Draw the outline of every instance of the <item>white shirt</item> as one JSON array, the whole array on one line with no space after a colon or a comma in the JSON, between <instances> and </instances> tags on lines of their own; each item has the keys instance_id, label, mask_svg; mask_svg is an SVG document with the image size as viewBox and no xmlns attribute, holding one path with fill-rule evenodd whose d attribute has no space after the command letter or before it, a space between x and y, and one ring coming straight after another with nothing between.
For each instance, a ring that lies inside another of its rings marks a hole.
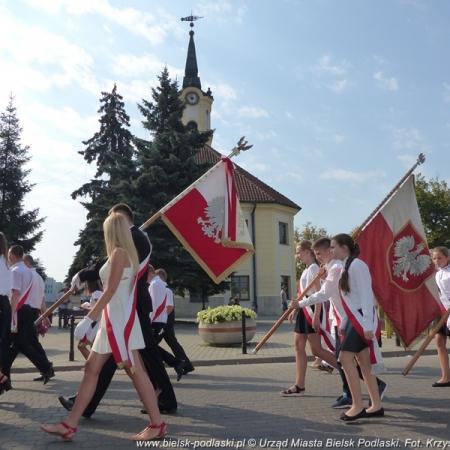
<instances>
[{"instance_id":1,"label":"white shirt","mask_svg":"<svg viewBox=\"0 0 450 450\"><path fill-rule=\"evenodd\" d=\"M175 307L174 306L174 296L172 291L170 288L166 287L167 301L166 307L169 306Z\"/></svg>"},{"instance_id":2,"label":"white shirt","mask_svg":"<svg viewBox=\"0 0 450 450\"><path fill-rule=\"evenodd\" d=\"M19 291L20 299L29 287L32 282L33 278L33 274L31 270L25 265L23 261L16 262L11 268L11 289Z\"/></svg>"},{"instance_id":3,"label":"white shirt","mask_svg":"<svg viewBox=\"0 0 450 450\"><path fill-rule=\"evenodd\" d=\"M315 263L313 263L305 269L302 273L300 278L299 285L301 293L303 293L303 292L307 286L311 283L319 271L319 266ZM310 295L316 291L318 289L314 288L311 288L306 294L306 295Z\"/></svg>"},{"instance_id":4,"label":"white shirt","mask_svg":"<svg viewBox=\"0 0 450 450\"><path fill-rule=\"evenodd\" d=\"M299 302L300 307L308 306L319 303L323 303L329 300L332 304L332 308L330 310L330 317L332 320L332 327L337 326L337 320L334 313L334 308L336 308L337 312L341 318L345 318L345 311L344 311L340 295L339 282L343 268L343 263L339 260L331 260L326 265L327 275L326 279L322 282L320 290L312 294L306 299ZM341 329L345 324L341 323Z\"/></svg>"},{"instance_id":5,"label":"white shirt","mask_svg":"<svg viewBox=\"0 0 450 450\"><path fill-rule=\"evenodd\" d=\"M365 331L374 331L374 313L375 299L372 288L372 281L368 265L358 258L355 258L351 263L348 274L349 276L349 284L350 292L348 293L341 292L342 295L347 304L354 309L362 310L362 315L363 317L361 325ZM344 261L344 266L346 261Z\"/></svg>"},{"instance_id":6,"label":"white shirt","mask_svg":"<svg viewBox=\"0 0 450 450\"><path fill-rule=\"evenodd\" d=\"M149 291L151 297L153 310L150 316L152 322L167 323L167 318L168 318L166 306L167 306L167 285L159 276L155 276L150 282ZM156 318L156 314L158 310L164 302L166 299L166 305L158 316Z\"/></svg>"},{"instance_id":7,"label":"white shirt","mask_svg":"<svg viewBox=\"0 0 450 450\"><path fill-rule=\"evenodd\" d=\"M438 286L439 290L439 296L442 303L447 310L450 306L450 264L445 267L439 269L435 276L436 282Z\"/></svg>"},{"instance_id":8,"label":"white shirt","mask_svg":"<svg viewBox=\"0 0 450 450\"><path fill-rule=\"evenodd\" d=\"M25 304L33 308L41 309L43 302L45 294L45 284L41 276L36 272L35 268L31 268L30 271L32 272L33 280L32 286L28 297Z\"/></svg>"},{"instance_id":9,"label":"white shirt","mask_svg":"<svg viewBox=\"0 0 450 450\"><path fill-rule=\"evenodd\" d=\"M90 304L90 308L92 309L100 298L102 296L103 292L99 290L95 290L97 291L92 292L89 302Z\"/></svg>"},{"instance_id":10,"label":"white shirt","mask_svg":"<svg viewBox=\"0 0 450 450\"><path fill-rule=\"evenodd\" d=\"M0 256L0 295L9 297L11 292L11 273L6 261L4 255Z\"/></svg>"}]
</instances>

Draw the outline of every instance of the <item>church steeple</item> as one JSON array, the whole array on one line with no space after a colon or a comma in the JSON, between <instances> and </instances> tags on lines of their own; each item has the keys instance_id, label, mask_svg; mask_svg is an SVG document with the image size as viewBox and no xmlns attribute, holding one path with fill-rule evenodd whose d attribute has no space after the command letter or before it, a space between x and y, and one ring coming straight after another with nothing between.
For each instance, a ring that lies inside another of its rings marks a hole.
<instances>
[{"instance_id":1,"label":"church steeple","mask_svg":"<svg viewBox=\"0 0 450 450\"><path fill-rule=\"evenodd\" d=\"M191 29L189 33L190 37L189 42L185 68L185 74L183 80L183 89L189 87L195 87L201 90L201 84L200 79L198 76L198 68L197 63L195 46L194 39L194 31ZM194 25L191 21L191 27Z\"/></svg>"}]
</instances>

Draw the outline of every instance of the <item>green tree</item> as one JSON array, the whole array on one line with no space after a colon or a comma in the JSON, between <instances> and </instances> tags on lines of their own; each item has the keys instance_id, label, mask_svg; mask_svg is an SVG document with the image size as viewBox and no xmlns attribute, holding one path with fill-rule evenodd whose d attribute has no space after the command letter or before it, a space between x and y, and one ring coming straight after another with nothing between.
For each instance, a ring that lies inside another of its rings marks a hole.
<instances>
[{"instance_id":1,"label":"green tree","mask_svg":"<svg viewBox=\"0 0 450 450\"><path fill-rule=\"evenodd\" d=\"M416 195L429 247L431 248L442 245L450 247L450 189L446 181L436 178L427 180L423 175L418 174L416 178Z\"/></svg>"},{"instance_id":2,"label":"green tree","mask_svg":"<svg viewBox=\"0 0 450 450\"><path fill-rule=\"evenodd\" d=\"M129 117L125 110L123 98L117 91L115 84L111 92L103 92L100 100L99 117L100 129L88 140L82 143L87 147L79 152L88 164L95 163L97 168L94 178L72 193L72 199L82 198L81 202L87 211L87 222L74 245L80 245L68 274L70 279L76 272L88 265L92 259L105 257L102 225L107 214L112 205L119 202L129 202L133 191L133 179L136 174L135 153L133 145L133 136L129 130Z\"/></svg>"},{"instance_id":3,"label":"green tree","mask_svg":"<svg viewBox=\"0 0 450 450\"><path fill-rule=\"evenodd\" d=\"M142 223L187 187L209 168L196 162L196 155L209 139L212 132L199 132L194 128L187 128L182 124L183 104L179 97L178 83L170 78L166 67L159 77L159 85L152 89L151 100L143 100L139 107L144 118L143 125L152 137L151 142L143 139L135 140L138 151L138 176L136 183L134 206L138 220ZM168 272L171 284L181 296L186 290L205 301L208 296L226 289L228 283L215 284L190 255L161 221L157 221L147 230L153 245L152 263L157 267L162 267Z\"/></svg>"},{"instance_id":4,"label":"green tree","mask_svg":"<svg viewBox=\"0 0 450 450\"><path fill-rule=\"evenodd\" d=\"M39 212L38 208L26 211L23 204L25 195L31 191L34 185L26 181L30 171L24 168L25 164L29 162L30 158L28 153L29 147L22 144L21 139L22 128L20 126L12 95L5 111L0 114L0 203L0 230L4 232L10 244L20 244L27 253L31 252L42 238L44 231L39 231L44 219L38 218Z\"/></svg>"}]
</instances>

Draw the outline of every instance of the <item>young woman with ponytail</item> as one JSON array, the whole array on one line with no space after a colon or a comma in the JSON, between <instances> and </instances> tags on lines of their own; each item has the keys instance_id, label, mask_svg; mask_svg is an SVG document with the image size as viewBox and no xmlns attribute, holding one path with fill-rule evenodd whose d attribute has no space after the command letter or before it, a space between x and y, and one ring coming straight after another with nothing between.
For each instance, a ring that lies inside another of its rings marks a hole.
<instances>
[{"instance_id":1,"label":"young woman with ponytail","mask_svg":"<svg viewBox=\"0 0 450 450\"><path fill-rule=\"evenodd\" d=\"M372 374L372 366L382 366L381 354L377 340L379 336L379 327L370 273L368 267L362 260L358 258L359 250L358 246L348 234L338 234L332 238L331 247L334 258L343 260L344 268L339 281L340 293L346 315L344 319L346 322L341 340L341 350L339 358L346 376L352 396L353 404L349 410L341 415L341 419L345 421L351 421L366 417L379 417L384 415L384 410L381 405L381 401L376 376ZM371 401L371 407L364 408L358 372L354 361L355 356L359 364Z\"/></svg>"}]
</instances>

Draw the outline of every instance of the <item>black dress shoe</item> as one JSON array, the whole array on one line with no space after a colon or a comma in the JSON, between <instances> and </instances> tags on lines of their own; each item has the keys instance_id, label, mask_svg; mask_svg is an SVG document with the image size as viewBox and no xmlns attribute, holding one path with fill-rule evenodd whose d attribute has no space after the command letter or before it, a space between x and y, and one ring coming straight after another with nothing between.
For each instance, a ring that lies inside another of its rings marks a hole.
<instances>
[{"instance_id":1,"label":"black dress shoe","mask_svg":"<svg viewBox=\"0 0 450 450\"><path fill-rule=\"evenodd\" d=\"M177 381L181 381L180 380L184 374L184 370L185 366L184 362L180 362L182 363L177 364L174 368L177 374Z\"/></svg>"},{"instance_id":2,"label":"black dress shoe","mask_svg":"<svg viewBox=\"0 0 450 450\"><path fill-rule=\"evenodd\" d=\"M73 402L70 398L66 398L63 396L59 396L58 399L61 404L67 411L71 411L74 405L74 400Z\"/></svg>"},{"instance_id":3,"label":"black dress shoe","mask_svg":"<svg viewBox=\"0 0 450 450\"><path fill-rule=\"evenodd\" d=\"M366 417L367 414L365 409L362 409L358 414L351 416L350 416L345 413L343 413L340 417L341 420L346 421L353 421Z\"/></svg>"},{"instance_id":4,"label":"black dress shoe","mask_svg":"<svg viewBox=\"0 0 450 450\"><path fill-rule=\"evenodd\" d=\"M195 370L194 366L191 364L187 364L186 366L185 364L183 371L183 375L185 375Z\"/></svg>"},{"instance_id":5,"label":"black dress shoe","mask_svg":"<svg viewBox=\"0 0 450 450\"><path fill-rule=\"evenodd\" d=\"M40 381L43 381L44 386L46 384L47 384L50 379L55 377L55 373L52 365L49 370L43 373L42 372L42 377L40 377ZM38 379L35 380L38 381Z\"/></svg>"},{"instance_id":6,"label":"black dress shoe","mask_svg":"<svg viewBox=\"0 0 450 450\"><path fill-rule=\"evenodd\" d=\"M365 417L380 417L384 416L384 408L381 407L381 408L375 411L371 412L367 412L367 409L366 412Z\"/></svg>"}]
</instances>

